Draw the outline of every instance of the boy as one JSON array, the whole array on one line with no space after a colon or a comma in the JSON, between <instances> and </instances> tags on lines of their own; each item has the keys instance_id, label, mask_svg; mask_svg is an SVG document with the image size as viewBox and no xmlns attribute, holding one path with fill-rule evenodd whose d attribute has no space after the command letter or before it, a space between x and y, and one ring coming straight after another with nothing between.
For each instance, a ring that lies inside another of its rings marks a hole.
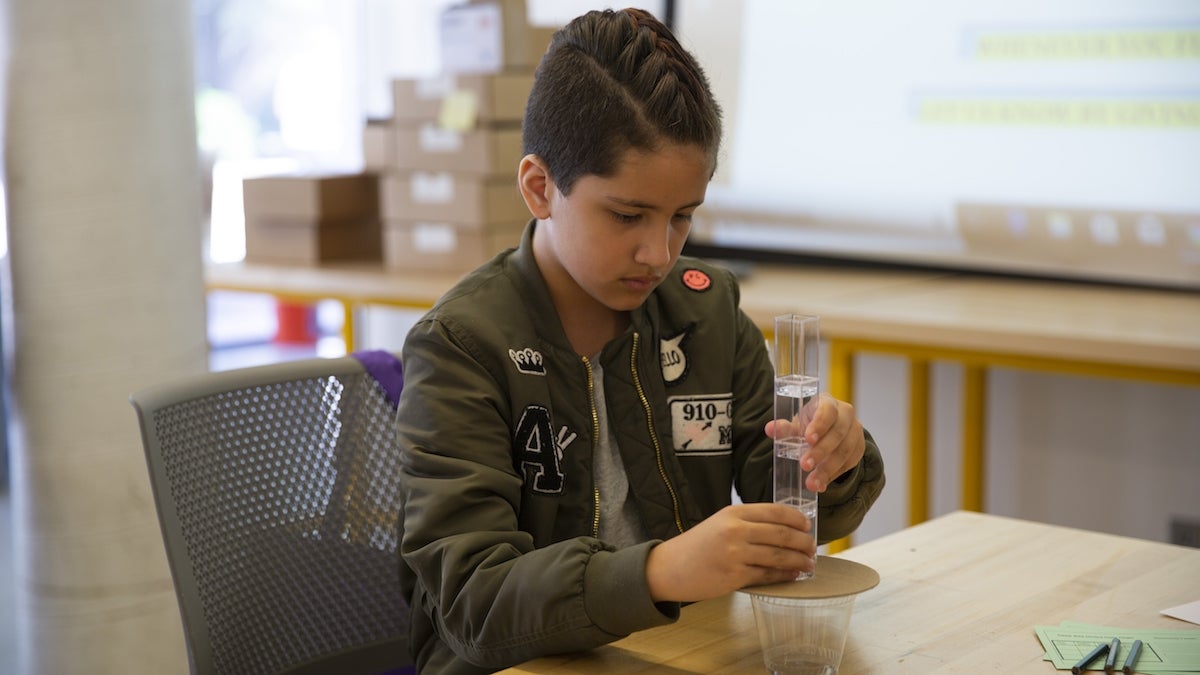
<instances>
[{"instance_id":1,"label":"boy","mask_svg":"<svg viewBox=\"0 0 1200 675\"><path fill-rule=\"evenodd\" d=\"M397 418L403 446L402 583L411 604L411 648L422 673L480 673L551 653L587 649L677 618L680 604L718 596L747 585L782 581L812 569L816 545L805 516L772 500L773 372L761 333L739 309L736 281L728 271L679 255L715 167L720 140L720 112L700 68L666 27L642 10L589 12L558 32L540 64L526 110L518 186L533 216L517 249L503 253L461 281L412 329L402 350L406 381ZM848 404L824 396L806 432L812 448L803 461L821 498L820 535L830 540L853 532L885 483L879 452ZM731 505L731 487L746 503Z\"/></svg>"}]
</instances>

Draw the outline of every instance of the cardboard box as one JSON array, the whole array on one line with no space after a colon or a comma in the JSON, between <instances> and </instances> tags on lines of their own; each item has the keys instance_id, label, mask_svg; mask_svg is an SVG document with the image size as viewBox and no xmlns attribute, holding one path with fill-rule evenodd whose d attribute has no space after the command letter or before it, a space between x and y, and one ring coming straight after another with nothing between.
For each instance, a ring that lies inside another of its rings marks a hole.
<instances>
[{"instance_id":1,"label":"cardboard box","mask_svg":"<svg viewBox=\"0 0 1200 675\"><path fill-rule=\"evenodd\" d=\"M533 71L538 65L558 27L535 26L529 23L526 3L522 0L471 0L444 10L439 21L442 68L444 72L461 74L472 73L495 73L505 71Z\"/></svg>"},{"instance_id":2,"label":"cardboard box","mask_svg":"<svg viewBox=\"0 0 1200 675\"><path fill-rule=\"evenodd\" d=\"M533 72L484 75L447 75L425 78L393 80L393 115L396 119L414 123L438 121L447 106L454 104L463 105L463 97L473 104L473 128L477 124L488 125L499 122L520 123L523 118L527 99L533 84Z\"/></svg>"},{"instance_id":3,"label":"cardboard box","mask_svg":"<svg viewBox=\"0 0 1200 675\"><path fill-rule=\"evenodd\" d=\"M248 178L243 180L243 204L247 221L259 219L286 220L346 220L379 218L378 178L370 174L296 174Z\"/></svg>"},{"instance_id":4,"label":"cardboard box","mask_svg":"<svg viewBox=\"0 0 1200 675\"><path fill-rule=\"evenodd\" d=\"M548 48L554 35L561 27L528 26L527 30L525 47L527 52L527 57L531 63L531 67L536 70Z\"/></svg>"},{"instance_id":5,"label":"cardboard box","mask_svg":"<svg viewBox=\"0 0 1200 675\"><path fill-rule=\"evenodd\" d=\"M517 187L515 179L510 176L485 176L444 172L391 173L381 179L381 215L386 220L421 220L446 221L470 225L498 225L529 220L531 216Z\"/></svg>"},{"instance_id":6,"label":"cardboard box","mask_svg":"<svg viewBox=\"0 0 1200 675\"><path fill-rule=\"evenodd\" d=\"M382 258L381 221L376 217L337 221L296 219L273 217L247 218L245 232L246 262L314 264L323 262L344 261L379 262Z\"/></svg>"},{"instance_id":7,"label":"cardboard box","mask_svg":"<svg viewBox=\"0 0 1200 675\"><path fill-rule=\"evenodd\" d=\"M394 163L395 142L393 136L393 122L389 119L372 119L365 122L362 137L363 163L364 173L382 173L391 168Z\"/></svg>"},{"instance_id":8,"label":"cardboard box","mask_svg":"<svg viewBox=\"0 0 1200 675\"><path fill-rule=\"evenodd\" d=\"M443 129L431 123L415 127L397 126L394 131L396 143L395 167L402 170L445 171L496 176L516 176L522 149L521 129L517 127L482 128L464 132Z\"/></svg>"},{"instance_id":9,"label":"cardboard box","mask_svg":"<svg viewBox=\"0 0 1200 675\"><path fill-rule=\"evenodd\" d=\"M522 0L474 0L470 2L449 7L442 12L439 23L442 69L449 73L495 73L504 70L530 70L538 64L529 45L534 30L528 21L526 3Z\"/></svg>"},{"instance_id":10,"label":"cardboard box","mask_svg":"<svg viewBox=\"0 0 1200 675\"><path fill-rule=\"evenodd\" d=\"M504 250L515 247L519 244L524 222L493 226L465 225L456 223L424 221L388 221L383 224L383 265L389 269L440 271L463 273L471 271Z\"/></svg>"}]
</instances>

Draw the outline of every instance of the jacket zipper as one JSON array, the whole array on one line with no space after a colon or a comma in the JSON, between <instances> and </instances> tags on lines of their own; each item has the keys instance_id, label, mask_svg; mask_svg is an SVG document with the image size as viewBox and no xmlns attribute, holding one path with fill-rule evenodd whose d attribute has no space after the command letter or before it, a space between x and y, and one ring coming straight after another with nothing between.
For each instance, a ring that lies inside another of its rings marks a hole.
<instances>
[{"instance_id":1,"label":"jacket zipper","mask_svg":"<svg viewBox=\"0 0 1200 675\"><path fill-rule=\"evenodd\" d=\"M666 473L662 450L653 421L651 408L642 386L637 366L637 359L640 336L636 331L633 335L633 341L630 364L633 381L643 408L650 437L655 450L657 464L660 476L667 488L672 501L675 524L680 533L684 532L680 511L678 497Z\"/></svg>"},{"instance_id":2,"label":"jacket zipper","mask_svg":"<svg viewBox=\"0 0 1200 675\"><path fill-rule=\"evenodd\" d=\"M587 375L587 384L589 403L592 420L592 454L594 458L599 440L599 424L598 415L595 403L594 374L589 359L581 356ZM595 474L593 469L593 507L592 534L593 538L599 538L600 510L600 494L599 489L595 482Z\"/></svg>"}]
</instances>

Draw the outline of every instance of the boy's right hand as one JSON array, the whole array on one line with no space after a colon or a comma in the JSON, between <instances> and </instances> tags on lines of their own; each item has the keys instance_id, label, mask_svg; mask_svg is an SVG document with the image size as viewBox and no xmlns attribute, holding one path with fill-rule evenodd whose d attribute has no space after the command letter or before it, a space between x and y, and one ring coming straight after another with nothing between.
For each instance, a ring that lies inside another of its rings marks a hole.
<instances>
[{"instance_id":1,"label":"boy's right hand","mask_svg":"<svg viewBox=\"0 0 1200 675\"><path fill-rule=\"evenodd\" d=\"M803 514L791 507L772 503L753 503L727 506L691 529L652 548L647 559L646 572L650 593L654 601L692 602L723 595L746 586L793 580L802 571L813 571L817 544L810 534L811 524Z\"/></svg>"}]
</instances>

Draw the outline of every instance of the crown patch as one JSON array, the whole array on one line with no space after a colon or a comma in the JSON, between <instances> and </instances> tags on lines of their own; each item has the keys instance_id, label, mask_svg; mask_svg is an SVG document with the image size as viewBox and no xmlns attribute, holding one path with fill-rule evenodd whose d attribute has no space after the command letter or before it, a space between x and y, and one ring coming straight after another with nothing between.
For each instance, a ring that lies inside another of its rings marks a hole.
<instances>
[{"instance_id":1,"label":"crown patch","mask_svg":"<svg viewBox=\"0 0 1200 675\"><path fill-rule=\"evenodd\" d=\"M543 361L543 356L540 352L528 347L518 350L509 349L508 354L516 366L518 371L525 374L545 376L545 371Z\"/></svg>"}]
</instances>

